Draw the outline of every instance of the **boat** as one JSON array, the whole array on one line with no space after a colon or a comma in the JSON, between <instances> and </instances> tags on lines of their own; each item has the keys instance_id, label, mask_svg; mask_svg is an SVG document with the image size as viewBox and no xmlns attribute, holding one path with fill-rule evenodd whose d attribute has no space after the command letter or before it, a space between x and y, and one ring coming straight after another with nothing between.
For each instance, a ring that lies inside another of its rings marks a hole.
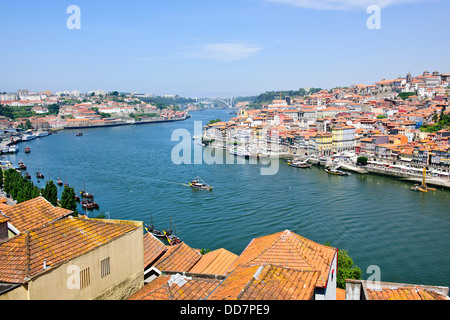
<instances>
[{"instance_id":1,"label":"boat","mask_svg":"<svg viewBox=\"0 0 450 320\"><path fill-rule=\"evenodd\" d=\"M296 160L292 161L287 161L288 165L292 167L301 168L311 168L311 163L310 165L307 161L303 161Z\"/></svg>"},{"instance_id":2,"label":"boat","mask_svg":"<svg viewBox=\"0 0 450 320\"><path fill-rule=\"evenodd\" d=\"M38 165L38 171L36 173L37 178L44 178L44 175L40 172L40 168Z\"/></svg>"},{"instance_id":3,"label":"boat","mask_svg":"<svg viewBox=\"0 0 450 320\"><path fill-rule=\"evenodd\" d=\"M27 172L24 173L25 177L25 178L30 179L31 179L31 175Z\"/></svg>"},{"instance_id":4,"label":"boat","mask_svg":"<svg viewBox=\"0 0 450 320\"><path fill-rule=\"evenodd\" d=\"M426 184L426 169L424 166L423 171L423 176L421 185L417 184L416 184L409 189L413 191L418 191L426 193L429 191L436 191L436 189L431 187L428 187Z\"/></svg>"},{"instance_id":5,"label":"boat","mask_svg":"<svg viewBox=\"0 0 450 320\"><path fill-rule=\"evenodd\" d=\"M57 183L60 187L61 186L64 184L60 177L58 177L57 179Z\"/></svg>"},{"instance_id":6,"label":"boat","mask_svg":"<svg viewBox=\"0 0 450 320\"><path fill-rule=\"evenodd\" d=\"M195 179L188 183L192 188L202 190L207 190L211 191L213 188L213 187L209 185L205 182L199 177L198 177Z\"/></svg>"},{"instance_id":7,"label":"boat","mask_svg":"<svg viewBox=\"0 0 450 320\"><path fill-rule=\"evenodd\" d=\"M80 193L83 198L88 198L90 199L94 198L94 195L90 193L86 192L88 191L82 190L84 191L80 191Z\"/></svg>"},{"instance_id":8,"label":"boat","mask_svg":"<svg viewBox=\"0 0 450 320\"><path fill-rule=\"evenodd\" d=\"M166 235L166 238L169 244L169 245L174 246L182 242L180 238L179 238L175 235L171 234L173 235Z\"/></svg>"},{"instance_id":9,"label":"boat","mask_svg":"<svg viewBox=\"0 0 450 320\"><path fill-rule=\"evenodd\" d=\"M84 134L82 132L78 132L76 135L78 138L78 136L82 136Z\"/></svg>"},{"instance_id":10,"label":"boat","mask_svg":"<svg viewBox=\"0 0 450 320\"><path fill-rule=\"evenodd\" d=\"M175 235L176 231L175 232L174 232L171 230L172 218L170 218L170 226L168 231L164 230L163 231L164 234L170 246L174 246L180 243L181 243L181 239L177 236ZM176 230L176 226L174 224L174 229Z\"/></svg>"},{"instance_id":11,"label":"boat","mask_svg":"<svg viewBox=\"0 0 450 320\"><path fill-rule=\"evenodd\" d=\"M21 140L24 141L29 141L37 138L37 136L31 133L29 134L22 135Z\"/></svg>"},{"instance_id":12,"label":"boat","mask_svg":"<svg viewBox=\"0 0 450 320\"><path fill-rule=\"evenodd\" d=\"M40 131L36 133L36 137L38 138L48 136L49 134L49 132L47 131Z\"/></svg>"},{"instance_id":13,"label":"boat","mask_svg":"<svg viewBox=\"0 0 450 320\"><path fill-rule=\"evenodd\" d=\"M84 188L81 192L80 190L80 193L83 198L87 198L91 199L95 197L94 196L92 193L88 193L85 188L85 182L84 184Z\"/></svg>"},{"instance_id":14,"label":"boat","mask_svg":"<svg viewBox=\"0 0 450 320\"><path fill-rule=\"evenodd\" d=\"M100 208L99 207L99 205L92 200L88 199L81 201L81 206L89 210L96 209Z\"/></svg>"},{"instance_id":15,"label":"boat","mask_svg":"<svg viewBox=\"0 0 450 320\"><path fill-rule=\"evenodd\" d=\"M19 147L17 145L13 145L9 147L9 153L17 153L19 151Z\"/></svg>"},{"instance_id":16,"label":"boat","mask_svg":"<svg viewBox=\"0 0 450 320\"><path fill-rule=\"evenodd\" d=\"M24 153L30 153L31 149L30 151L30 147L25 147L24 151L26 152Z\"/></svg>"},{"instance_id":17,"label":"boat","mask_svg":"<svg viewBox=\"0 0 450 320\"><path fill-rule=\"evenodd\" d=\"M151 224L146 226L145 228L147 232L151 233L154 236L158 238L166 238L166 236L164 232L159 230L154 229L153 220L151 214Z\"/></svg>"},{"instance_id":18,"label":"boat","mask_svg":"<svg viewBox=\"0 0 450 320\"><path fill-rule=\"evenodd\" d=\"M347 172L339 170L335 168L325 168L325 171L330 174L342 176L348 176L351 175Z\"/></svg>"},{"instance_id":19,"label":"boat","mask_svg":"<svg viewBox=\"0 0 450 320\"><path fill-rule=\"evenodd\" d=\"M3 146L1 149L2 153L9 153L9 146Z\"/></svg>"},{"instance_id":20,"label":"boat","mask_svg":"<svg viewBox=\"0 0 450 320\"><path fill-rule=\"evenodd\" d=\"M22 160L21 159L18 163L18 168L21 170L26 170L27 167L26 166Z\"/></svg>"}]
</instances>

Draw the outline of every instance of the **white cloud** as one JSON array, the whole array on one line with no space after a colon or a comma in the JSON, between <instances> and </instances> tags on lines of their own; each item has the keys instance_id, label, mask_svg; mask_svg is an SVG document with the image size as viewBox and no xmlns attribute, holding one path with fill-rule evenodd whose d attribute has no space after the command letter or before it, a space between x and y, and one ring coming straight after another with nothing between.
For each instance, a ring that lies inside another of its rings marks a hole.
<instances>
[{"instance_id":1,"label":"white cloud","mask_svg":"<svg viewBox=\"0 0 450 320\"><path fill-rule=\"evenodd\" d=\"M266 0L264 1L278 3L283 3L305 8L323 10L342 10L365 9L371 5L377 5L381 8L385 8L392 5L401 4L407 4L411 3L424 2L424 0Z\"/></svg>"},{"instance_id":2,"label":"white cloud","mask_svg":"<svg viewBox=\"0 0 450 320\"><path fill-rule=\"evenodd\" d=\"M193 58L214 60L221 61L231 61L243 59L247 58L264 48L258 46L250 45L242 43L210 43L206 44L197 46L192 46L185 48L188 56Z\"/></svg>"}]
</instances>

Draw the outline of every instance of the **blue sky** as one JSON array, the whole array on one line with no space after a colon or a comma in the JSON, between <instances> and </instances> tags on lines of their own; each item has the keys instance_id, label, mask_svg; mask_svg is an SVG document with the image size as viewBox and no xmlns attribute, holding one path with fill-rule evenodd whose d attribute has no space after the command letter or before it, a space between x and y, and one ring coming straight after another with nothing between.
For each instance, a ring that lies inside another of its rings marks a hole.
<instances>
[{"instance_id":1,"label":"blue sky","mask_svg":"<svg viewBox=\"0 0 450 320\"><path fill-rule=\"evenodd\" d=\"M419 0L246 0L137 1L100 0L88 1L70 0L46 1L0 0L0 91L14 92L20 89L62 91L78 90L82 92L99 89L164 94L177 94L188 97L254 95L270 90L287 90L309 87L329 88L357 83L371 84L384 78L393 78L411 72L414 76L426 70L450 73L448 17L450 13L450 3L446 0L423 1ZM365 22L371 15L366 12L368 6L375 3L381 8L381 30L369 30ZM69 30L65 22L72 15L66 11L71 4L80 7L81 30Z\"/></svg>"}]
</instances>

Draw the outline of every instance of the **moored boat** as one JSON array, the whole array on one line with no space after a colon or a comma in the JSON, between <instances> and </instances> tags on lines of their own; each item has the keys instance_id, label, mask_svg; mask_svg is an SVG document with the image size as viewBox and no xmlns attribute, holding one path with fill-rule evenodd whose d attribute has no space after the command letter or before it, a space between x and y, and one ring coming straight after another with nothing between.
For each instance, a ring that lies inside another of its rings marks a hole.
<instances>
[{"instance_id":1,"label":"moored boat","mask_svg":"<svg viewBox=\"0 0 450 320\"><path fill-rule=\"evenodd\" d=\"M9 153L17 153L19 151L19 147L16 145L11 145L9 148Z\"/></svg>"},{"instance_id":2,"label":"moored boat","mask_svg":"<svg viewBox=\"0 0 450 320\"><path fill-rule=\"evenodd\" d=\"M24 151L26 152L24 153L30 153L31 149L30 151L30 147L25 147Z\"/></svg>"},{"instance_id":3,"label":"moored boat","mask_svg":"<svg viewBox=\"0 0 450 320\"><path fill-rule=\"evenodd\" d=\"M99 207L99 205L91 200L88 199L81 201L82 208L83 207L89 210L96 209L100 208Z\"/></svg>"},{"instance_id":4,"label":"moored boat","mask_svg":"<svg viewBox=\"0 0 450 320\"><path fill-rule=\"evenodd\" d=\"M31 179L31 175L27 172L24 173L25 177L25 178L30 179Z\"/></svg>"},{"instance_id":5,"label":"moored boat","mask_svg":"<svg viewBox=\"0 0 450 320\"><path fill-rule=\"evenodd\" d=\"M21 159L18 163L18 168L21 170L26 170L27 168L23 161Z\"/></svg>"},{"instance_id":6,"label":"moored boat","mask_svg":"<svg viewBox=\"0 0 450 320\"><path fill-rule=\"evenodd\" d=\"M21 140L24 141L29 141L37 138L38 137L34 134L31 133L29 134L22 135Z\"/></svg>"},{"instance_id":7,"label":"moored boat","mask_svg":"<svg viewBox=\"0 0 450 320\"><path fill-rule=\"evenodd\" d=\"M346 176L351 175L348 172L342 171L335 168L325 168L325 171L330 174L342 176Z\"/></svg>"},{"instance_id":8,"label":"moored boat","mask_svg":"<svg viewBox=\"0 0 450 320\"><path fill-rule=\"evenodd\" d=\"M58 177L57 179L57 183L60 187L61 186L64 184L60 177Z\"/></svg>"},{"instance_id":9,"label":"moored boat","mask_svg":"<svg viewBox=\"0 0 450 320\"><path fill-rule=\"evenodd\" d=\"M48 136L49 134L49 132L47 131L40 131L36 133L36 137L38 138Z\"/></svg>"},{"instance_id":10,"label":"moored boat","mask_svg":"<svg viewBox=\"0 0 450 320\"><path fill-rule=\"evenodd\" d=\"M84 134L82 132L78 132L76 135L78 138L78 136L82 136Z\"/></svg>"},{"instance_id":11,"label":"moored boat","mask_svg":"<svg viewBox=\"0 0 450 320\"><path fill-rule=\"evenodd\" d=\"M287 162L289 166L299 168L311 168L311 164L310 164L306 161L289 161Z\"/></svg>"}]
</instances>

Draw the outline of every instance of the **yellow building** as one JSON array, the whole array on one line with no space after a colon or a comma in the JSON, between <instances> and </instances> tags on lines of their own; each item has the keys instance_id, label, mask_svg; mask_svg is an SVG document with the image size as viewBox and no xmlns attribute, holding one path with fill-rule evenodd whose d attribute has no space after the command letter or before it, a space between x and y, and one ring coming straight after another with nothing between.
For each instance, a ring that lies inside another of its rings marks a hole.
<instances>
[{"instance_id":1,"label":"yellow building","mask_svg":"<svg viewBox=\"0 0 450 320\"><path fill-rule=\"evenodd\" d=\"M331 133L327 132L318 132L316 135L316 152L317 150L320 155L327 155L331 154L333 147L333 136Z\"/></svg>"},{"instance_id":2,"label":"yellow building","mask_svg":"<svg viewBox=\"0 0 450 320\"><path fill-rule=\"evenodd\" d=\"M333 127L332 132L333 148L333 152L339 153L345 151L354 151L356 143L355 136L355 127L343 125L340 125Z\"/></svg>"}]
</instances>

